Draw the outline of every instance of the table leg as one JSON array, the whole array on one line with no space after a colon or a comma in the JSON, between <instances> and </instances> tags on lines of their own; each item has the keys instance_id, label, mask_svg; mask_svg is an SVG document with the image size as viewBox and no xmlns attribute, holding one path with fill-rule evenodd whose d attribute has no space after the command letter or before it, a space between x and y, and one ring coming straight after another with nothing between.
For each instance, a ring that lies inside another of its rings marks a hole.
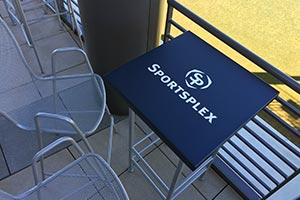
<instances>
[{"instance_id":1,"label":"table leg","mask_svg":"<svg viewBox=\"0 0 300 200\"><path fill-rule=\"evenodd\" d=\"M170 200L172 198L176 185L178 181L179 176L181 173L183 165L183 163L180 159L176 169L175 173L173 177L173 179L170 186L167 196L166 200Z\"/></svg>"},{"instance_id":2,"label":"table leg","mask_svg":"<svg viewBox=\"0 0 300 200\"><path fill-rule=\"evenodd\" d=\"M135 132L134 129L135 131L135 114L129 107L129 172L134 172L133 164L132 159L133 152L132 154L132 152L133 140Z\"/></svg>"}]
</instances>

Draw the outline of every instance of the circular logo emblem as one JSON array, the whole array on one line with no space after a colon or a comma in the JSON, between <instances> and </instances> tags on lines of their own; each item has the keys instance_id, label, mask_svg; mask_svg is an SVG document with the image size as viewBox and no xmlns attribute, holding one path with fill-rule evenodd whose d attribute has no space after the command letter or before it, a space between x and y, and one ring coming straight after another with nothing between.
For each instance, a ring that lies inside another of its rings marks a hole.
<instances>
[{"instance_id":1,"label":"circular logo emblem","mask_svg":"<svg viewBox=\"0 0 300 200\"><path fill-rule=\"evenodd\" d=\"M203 89L207 89L212 83L212 81L208 75L207 75L203 72L199 70L195 69L188 71L185 77L185 81L187 86L193 89L199 89L197 88Z\"/></svg>"}]
</instances>

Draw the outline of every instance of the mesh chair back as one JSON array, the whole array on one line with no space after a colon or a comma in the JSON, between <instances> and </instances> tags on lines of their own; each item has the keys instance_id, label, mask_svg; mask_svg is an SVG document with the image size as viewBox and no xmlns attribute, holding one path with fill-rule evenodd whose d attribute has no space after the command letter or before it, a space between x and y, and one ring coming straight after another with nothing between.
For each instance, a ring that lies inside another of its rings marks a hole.
<instances>
[{"instance_id":1,"label":"mesh chair back","mask_svg":"<svg viewBox=\"0 0 300 200\"><path fill-rule=\"evenodd\" d=\"M0 70L0 103L2 112L8 112L16 108L24 105L30 102L34 99L39 98L39 95L34 86L33 81L33 77L23 56L11 32L7 26L1 18L0 19L0 63L1 61ZM27 93L28 90L32 93Z\"/></svg>"},{"instance_id":2,"label":"mesh chair back","mask_svg":"<svg viewBox=\"0 0 300 200\"><path fill-rule=\"evenodd\" d=\"M3 200L89 200L93 199L102 200L127 200L128 198L127 194L119 179L108 163L103 160L103 158L96 154L92 153L85 154L80 146L70 137L61 137L37 152L33 158L32 163L33 175L35 182L35 186L18 195L14 196L0 190L0 199ZM62 144L66 145L67 142L72 144L74 148L81 156L61 169L51 174L47 178L43 178L45 174L42 161L44 156L49 154L53 149L57 149Z\"/></svg>"},{"instance_id":3,"label":"mesh chair back","mask_svg":"<svg viewBox=\"0 0 300 200\"><path fill-rule=\"evenodd\" d=\"M0 94L6 91L17 87L18 86L26 84L32 82L32 78L24 59L23 58L21 53L16 45L16 42L13 37L11 37L12 34L6 25L0 17L0 36L1 34L0 43L0 50L1 70L0 77L1 81L7 84L0 84Z\"/></svg>"},{"instance_id":4,"label":"mesh chair back","mask_svg":"<svg viewBox=\"0 0 300 200\"><path fill-rule=\"evenodd\" d=\"M84 75L80 74L76 74L68 77L64 76L60 77L53 76L49 77L39 77L33 73L26 61L13 35L3 20L0 17L0 60L1 64L0 73L0 111L18 126L23 129L31 131L35 130L34 120L33 119L36 113L41 112L60 114L73 119L84 133L91 133L95 131L102 119L105 109L105 91L102 79L97 75L92 72ZM65 124L49 120L41 126L42 128L50 132L63 133L74 132L74 129Z\"/></svg>"},{"instance_id":5,"label":"mesh chair back","mask_svg":"<svg viewBox=\"0 0 300 200\"><path fill-rule=\"evenodd\" d=\"M102 158L95 154L87 154L85 155L45 180L33 188L17 196L12 197L8 196L7 200L13 199L14 200L95 200L124 200L128 199L126 192L117 176Z\"/></svg>"}]
</instances>

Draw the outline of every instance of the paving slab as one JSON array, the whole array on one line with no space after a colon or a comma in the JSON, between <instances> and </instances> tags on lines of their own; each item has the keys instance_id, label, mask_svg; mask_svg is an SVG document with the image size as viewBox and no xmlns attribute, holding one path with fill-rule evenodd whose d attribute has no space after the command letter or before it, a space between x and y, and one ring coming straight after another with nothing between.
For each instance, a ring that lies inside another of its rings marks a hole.
<instances>
[{"instance_id":1,"label":"paving slab","mask_svg":"<svg viewBox=\"0 0 300 200\"><path fill-rule=\"evenodd\" d=\"M116 123L116 131L113 136L113 146L111 160L111 165L115 172L119 175L123 173L126 171L129 165L128 143L129 139L128 128L128 117ZM109 133L109 128L107 128L101 131L100 131L96 134L88 138L89 143L91 144L96 153L100 155L105 159L107 158L107 152ZM137 127L135 127L135 141L141 138L145 134ZM78 143L86 150L82 142ZM72 153L76 156L78 155L71 149ZM151 151L152 149L148 150Z\"/></svg>"},{"instance_id":2,"label":"paving slab","mask_svg":"<svg viewBox=\"0 0 300 200\"><path fill-rule=\"evenodd\" d=\"M213 199L217 193L218 193L225 188L227 184L213 169L209 169L205 175L203 180L199 179L194 182L193 185L208 199ZM179 159L174 152L169 149L165 144L163 144L159 146L160 150L166 155L171 162L175 165L178 163ZM151 131L151 129L138 117L137 116L136 121L138 126L143 130L147 132ZM192 171L186 166L184 166L183 172L186 176L187 175Z\"/></svg>"},{"instance_id":3,"label":"paving slab","mask_svg":"<svg viewBox=\"0 0 300 200\"><path fill-rule=\"evenodd\" d=\"M7 178L0 181L0 189L11 194L16 195L21 193L29 189L34 186L34 182L33 175L31 167L28 167L23 170Z\"/></svg>"},{"instance_id":4,"label":"paving slab","mask_svg":"<svg viewBox=\"0 0 300 200\"><path fill-rule=\"evenodd\" d=\"M52 36L53 35L69 31L69 29L66 25L60 26L60 25L57 18L56 17L53 17L43 20L38 21L40 22L34 23L29 23L29 28L31 32L32 36L34 40L35 41ZM26 43L25 36L22 31L21 25L19 24L13 24L10 18L9 17L7 12L3 1L0 1L0 13L1 13L4 20L13 32L14 33L19 44L21 45ZM29 12L29 16L27 15L26 14L27 19L33 18L31 17L32 13L37 13L33 15L35 16L33 17L43 17L45 16L42 10L40 9L38 10L33 11L35 12Z\"/></svg>"},{"instance_id":5,"label":"paving slab","mask_svg":"<svg viewBox=\"0 0 300 200\"><path fill-rule=\"evenodd\" d=\"M3 19L4 18L8 17L8 13L3 0L0 0L0 15Z\"/></svg>"},{"instance_id":6,"label":"paving slab","mask_svg":"<svg viewBox=\"0 0 300 200\"><path fill-rule=\"evenodd\" d=\"M68 31L71 36L75 42L76 42L79 47L85 50L85 49L84 45L83 47L80 40L78 36L73 30L69 29Z\"/></svg>"},{"instance_id":7,"label":"paving slab","mask_svg":"<svg viewBox=\"0 0 300 200\"><path fill-rule=\"evenodd\" d=\"M0 119L1 130L0 135L1 141L6 144L2 151L8 155L8 163L14 175L0 181L0 188L15 193L21 192L33 185L32 173L30 167L24 168L30 164L32 156L37 150L36 137L34 133L24 132L11 124ZM128 118L120 117L116 116L115 120L120 122L116 124L116 129L119 134L114 134L112 157L112 167L120 177L131 199L136 200L142 199L149 200L156 200L161 199L159 195L147 181L143 175L137 170L133 173L127 172L128 162ZM50 53L56 48L70 46L79 46L79 42L74 34L70 34L69 29L63 30L59 30L55 19L47 21L42 27L39 23L31 26L42 63L45 68L46 73L51 73L50 62ZM212 199L214 196L217 199L241 199L233 189L227 186L224 180L219 177L213 170L209 170L204 181L196 181L193 186L189 186L186 191L179 196L178 199L200 200L205 199ZM165 178L169 184L175 170L176 156L166 150L163 144L160 149L152 150L148 151L147 159L163 178ZM106 114L96 134L89 137L88 140L99 154L106 158L108 134L109 119ZM23 35L19 26L12 26L10 22L10 26L17 37L18 42L22 45L22 49L25 55L35 72L40 73L33 50L27 46ZM86 72L81 66L68 69L65 63L76 61L77 56L67 55L60 65L59 70L63 71L62 74L72 72ZM56 168L59 167L58 163L72 160L67 151L56 153L58 160L54 159L50 161ZM150 129L137 117L136 139L141 137ZM0 14L4 16L3 5L3 0L0 0ZM54 140L57 136L51 135L45 138L47 142ZM11 21L5 14L5 19L8 23ZM68 156L58 156L65 153ZM0 165L1 163L1 153L0 155Z\"/></svg>"},{"instance_id":8,"label":"paving slab","mask_svg":"<svg viewBox=\"0 0 300 200\"><path fill-rule=\"evenodd\" d=\"M145 179L140 171L136 170L136 172L132 173L131 173L127 171L119 177L122 183L123 184L128 195L130 200L142 200L140 199L147 200L160 200L161 198L159 194L157 192Z\"/></svg>"},{"instance_id":9,"label":"paving slab","mask_svg":"<svg viewBox=\"0 0 300 200\"><path fill-rule=\"evenodd\" d=\"M3 19L10 29L14 35L19 45L27 44L26 41L26 40L23 33L20 25L18 24L13 24L10 18L8 17L7 17L3 18Z\"/></svg>"},{"instance_id":10,"label":"paving slab","mask_svg":"<svg viewBox=\"0 0 300 200\"><path fill-rule=\"evenodd\" d=\"M18 128L12 123L3 118L0 118L1 131L0 132L1 145L3 149L3 151L10 173L15 173L25 168L31 164L31 160L34 155L38 150L37 136L35 132L30 132L22 130ZM44 145L46 145L63 135L51 134L43 134ZM107 115L105 114L103 122L97 129L101 130L109 126L109 120ZM76 136L75 139L79 139ZM1 161L1 156L0 159Z\"/></svg>"},{"instance_id":11,"label":"paving slab","mask_svg":"<svg viewBox=\"0 0 300 200\"><path fill-rule=\"evenodd\" d=\"M206 173L203 178L204 179L200 179L200 178L193 182L194 187L196 187L203 195L207 199L213 199L217 193L218 193L222 190L227 186L227 184L211 167ZM165 144L162 144L159 148L169 159L174 164L178 163L179 158L175 155L176 154L169 149ZM183 173L186 177L191 171L186 165L183 169Z\"/></svg>"},{"instance_id":12,"label":"paving slab","mask_svg":"<svg viewBox=\"0 0 300 200\"><path fill-rule=\"evenodd\" d=\"M32 159L34 155L38 150L37 136L34 132L30 132L22 130L18 128L12 123L1 117L0 120L1 129L0 136L1 140L0 140L4 155L8 165L10 173L15 173L30 165ZM45 134L44 139L45 145L49 143L58 138L58 136L51 134Z\"/></svg>"},{"instance_id":13,"label":"paving slab","mask_svg":"<svg viewBox=\"0 0 300 200\"><path fill-rule=\"evenodd\" d=\"M40 22L31 24L29 26L30 30L32 34L33 39L36 41L53 36L54 35L66 32L68 31L68 29L65 25L61 26L58 21L57 18L50 18L46 20L41 20Z\"/></svg>"},{"instance_id":14,"label":"paving slab","mask_svg":"<svg viewBox=\"0 0 300 200\"><path fill-rule=\"evenodd\" d=\"M120 178L126 189L130 198L133 199L142 199L149 200L156 199L161 199L158 192L157 192L141 173L137 168L134 173L127 172L121 175ZM165 182L169 185L175 172L175 166L168 159L159 149L156 149L146 156L146 159L152 167ZM176 198L179 200L184 200L188 199L191 200L196 199L194 200L199 200L206 199L192 186L190 186ZM183 177L181 175L181 180Z\"/></svg>"},{"instance_id":15,"label":"paving slab","mask_svg":"<svg viewBox=\"0 0 300 200\"><path fill-rule=\"evenodd\" d=\"M8 167L6 162L5 159L2 149L2 146L0 149L0 179L6 177L10 175Z\"/></svg>"},{"instance_id":16,"label":"paving slab","mask_svg":"<svg viewBox=\"0 0 300 200\"><path fill-rule=\"evenodd\" d=\"M241 200L243 199L232 187L228 185L227 187L214 198L214 200L228 200L226 199L230 200L229 199Z\"/></svg>"},{"instance_id":17,"label":"paving slab","mask_svg":"<svg viewBox=\"0 0 300 200\"><path fill-rule=\"evenodd\" d=\"M280 189L278 191L268 198L268 200L273 200L290 199L299 199L300 197L300 191L297 189L295 188L299 188L300 182L300 175L298 175Z\"/></svg>"},{"instance_id":18,"label":"paving slab","mask_svg":"<svg viewBox=\"0 0 300 200\"><path fill-rule=\"evenodd\" d=\"M11 176L7 178L0 181L0 186L1 190L3 190L14 195L19 194L29 189L35 185L33 176L32 169L31 167L28 167ZM45 159L45 168L47 172L54 172L59 169L63 167L67 164L73 161L73 157L71 155L68 150L63 150Z\"/></svg>"},{"instance_id":19,"label":"paving slab","mask_svg":"<svg viewBox=\"0 0 300 200\"><path fill-rule=\"evenodd\" d=\"M41 61L45 74L50 74L52 70L51 69L51 55L52 51L58 48L69 47L77 47L76 41L75 43L72 38L68 33L69 32L65 32L60 34L59 34L46 38L36 41L36 48L38 52L38 55ZM36 57L34 53L32 48L31 48L27 46L29 45L25 44L21 46L21 48L28 63L35 73L40 74L39 66L38 66ZM69 55L64 59L64 63L61 63L57 64L57 71L60 71L65 69L69 67L68 63L72 63L71 64L76 62L78 58ZM77 61L80 62L81 60Z\"/></svg>"}]
</instances>

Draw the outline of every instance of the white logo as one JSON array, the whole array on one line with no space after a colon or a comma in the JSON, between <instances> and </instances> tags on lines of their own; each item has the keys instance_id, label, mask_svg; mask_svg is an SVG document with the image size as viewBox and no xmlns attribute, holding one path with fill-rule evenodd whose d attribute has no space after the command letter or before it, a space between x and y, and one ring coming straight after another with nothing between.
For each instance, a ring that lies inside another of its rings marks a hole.
<instances>
[{"instance_id":1,"label":"white logo","mask_svg":"<svg viewBox=\"0 0 300 200\"><path fill-rule=\"evenodd\" d=\"M212 83L212 81L208 75L207 75L203 72L199 70L195 69L188 71L185 77L185 81L187 86L193 89L198 89L196 88L204 89L208 88Z\"/></svg>"},{"instance_id":2,"label":"white logo","mask_svg":"<svg viewBox=\"0 0 300 200\"><path fill-rule=\"evenodd\" d=\"M190 105L193 110L197 112L200 116L206 120L208 120L208 123L213 124L213 123L218 117L207 107L189 92L185 90L185 88L179 84L170 76L163 71L161 66L158 64L153 64L147 68L150 73L151 73L167 88L181 99L185 104ZM212 83L211 79L203 72L195 69L193 69L186 74L186 84L190 87L196 89L196 86L202 87L199 89L205 89L209 87Z\"/></svg>"}]
</instances>

